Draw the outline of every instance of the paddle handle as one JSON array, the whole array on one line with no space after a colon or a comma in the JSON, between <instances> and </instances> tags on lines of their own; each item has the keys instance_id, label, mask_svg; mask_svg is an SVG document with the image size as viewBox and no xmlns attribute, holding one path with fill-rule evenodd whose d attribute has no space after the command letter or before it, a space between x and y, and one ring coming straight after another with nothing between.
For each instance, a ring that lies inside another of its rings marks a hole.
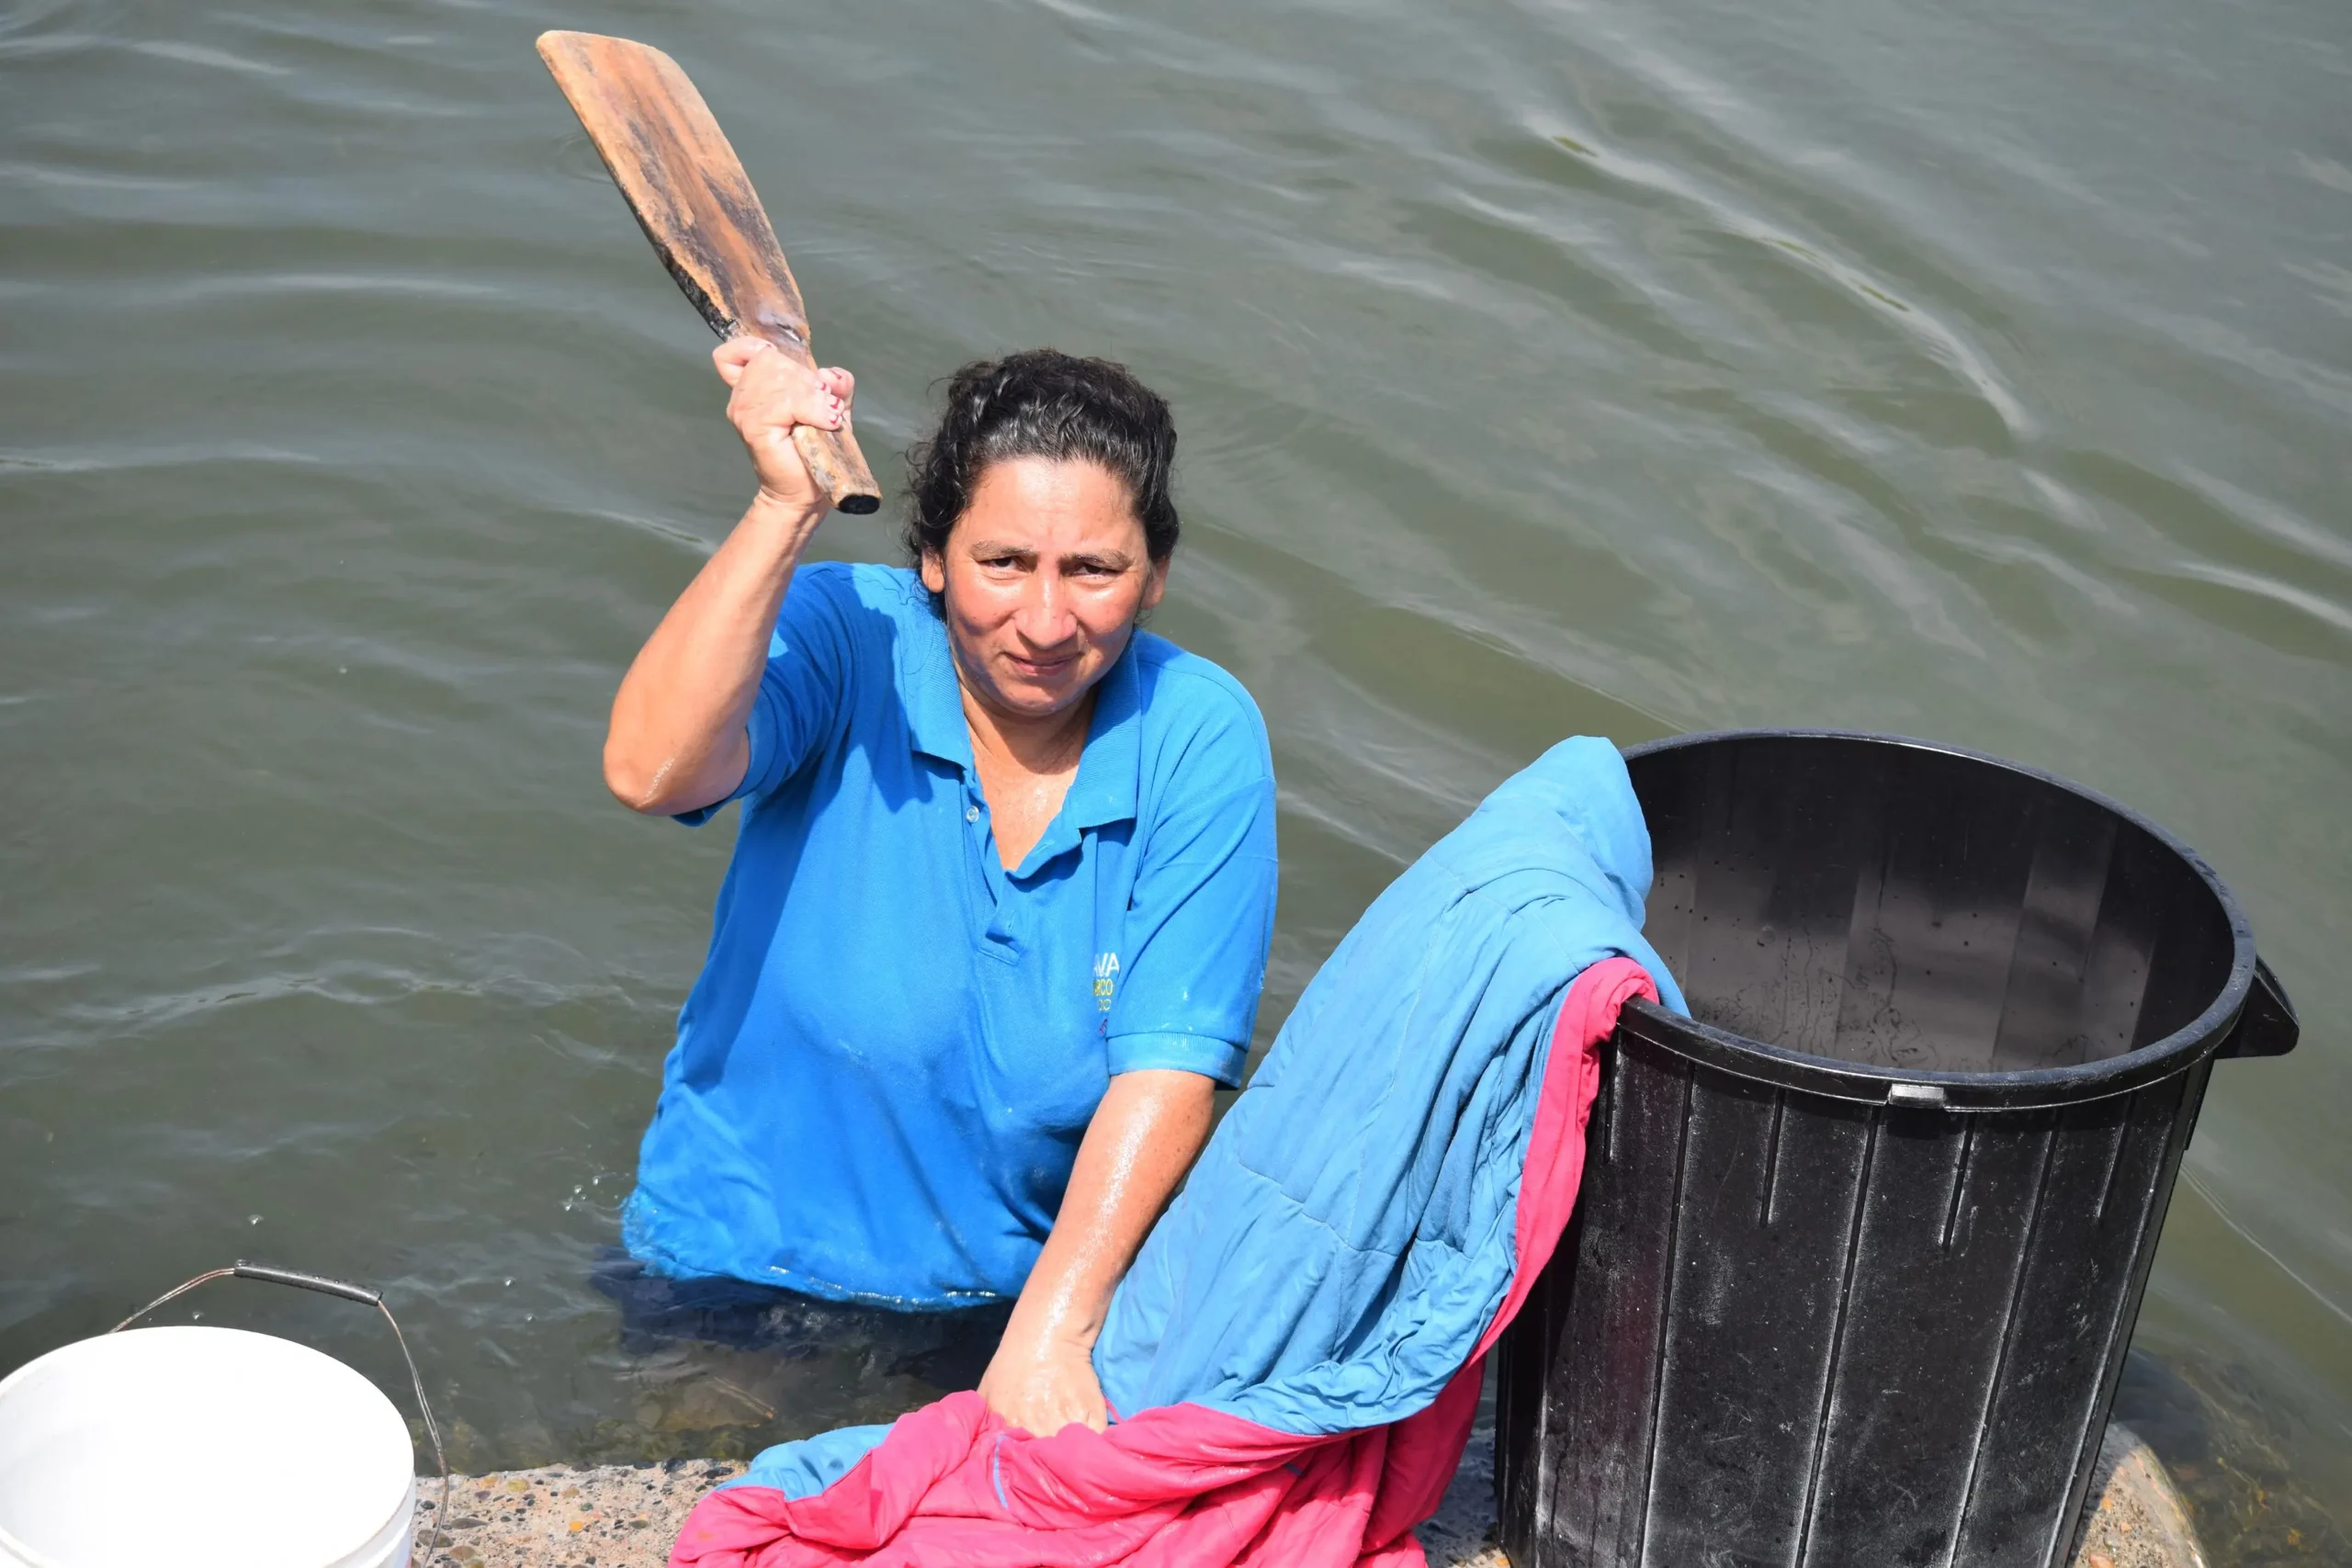
<instances>
[{"instance_id":1,"label":"paddle handle","mask_svg":"<svg viewBox=\"0 0 2352 1568\"><path fill-rule=\"evenodd\" d=\"M848 423L837 431L802 423L792 427L793 444L812 479L838 510L853 515L871 514L879 509L881 493ZM760 337L812 368L816 367L805 340L787 324L776 323L764 332L743 322L728 322L706 310L706 318L723 339L739 332Z\"/></svg>"},{"instance_id":2,"label":"paddle handle","mask_svg":"<svg viewBox=\"0 0 2352 1568\"><path fill-rule=\"evenodd\" d=\"M792 427L793 443L813 479L836 509L852 515L870 514L880 509L881 492L847 422L838 432L803 423ZM797 300L797 285L792 289L794 299L770 299L751 306L744 318L729 317L726 306L698 288L691 287L673 264L673 276L680 278L682 290L721 340L741 334L758 337L813 370L818 368L810 349L804 319L790 309ZM655 246L668 263L669 249L657 237Z\"/></svg>"},{"instance_id":3,"label":"paddle handle","mask_svg":"<svg viewBox=\"0 0 2352 1568\"><path fill-rule=\"evenodd\" d=\"M794 427L794 445L817 483L825 491L837 509L850 514L870 514L880 508L879 489L847 426L837 432L804 425Z\"/></svg>"}]
</instances>

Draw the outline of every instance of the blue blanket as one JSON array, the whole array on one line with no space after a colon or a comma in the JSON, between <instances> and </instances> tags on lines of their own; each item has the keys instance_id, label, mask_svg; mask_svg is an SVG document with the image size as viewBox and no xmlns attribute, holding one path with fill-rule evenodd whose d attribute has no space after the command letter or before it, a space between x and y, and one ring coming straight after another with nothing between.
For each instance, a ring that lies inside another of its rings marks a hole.
<instances>
[{"instance_id":1,"label":"blue blanket","mask_svg":"<svg viewBox=\"0 0 2352 1568\"><path fill-rule=\"evenodd\" d=\"M1394 1421L1426 1405L1459 1368L1498 1306L1512 1275L1511 1221L1553 1020L1567 985L1587 966L1612 954L1634 959L1653 976L1665 1005L1686 1011L1665 965L1640 933L1652 871L1648 833L1622 758L1604 739L1565 740L1502 785L1379 897L1320 970L1120 1288L1094 1356L1106 1397L1122 1413L1190 1401L1293 1433L1328 1433Z\"/></svg>"}]
</instances>

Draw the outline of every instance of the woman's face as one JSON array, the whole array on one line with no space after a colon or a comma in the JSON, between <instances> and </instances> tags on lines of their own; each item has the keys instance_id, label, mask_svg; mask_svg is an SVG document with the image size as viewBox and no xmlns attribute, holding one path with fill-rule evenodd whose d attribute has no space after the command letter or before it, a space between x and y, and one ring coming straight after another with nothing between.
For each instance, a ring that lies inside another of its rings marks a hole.
<instances>
[{"instance_id":1,"label":"woman's face","mask_svg":"<svg viewBox=\"0 0 2352 1568\"><path fill-rule=\"evenodd\" d=\"M984 470L942 554L925 554L920 570L926 587L940 595L952 647L967 690L997 716L1014 719L1050 717L1080 701L1124 651L1138 615L1159 603L1167 565L1151 561L1125 483L1091 461L1023 457L998 461Z\"/></svg>"}]
</instances>

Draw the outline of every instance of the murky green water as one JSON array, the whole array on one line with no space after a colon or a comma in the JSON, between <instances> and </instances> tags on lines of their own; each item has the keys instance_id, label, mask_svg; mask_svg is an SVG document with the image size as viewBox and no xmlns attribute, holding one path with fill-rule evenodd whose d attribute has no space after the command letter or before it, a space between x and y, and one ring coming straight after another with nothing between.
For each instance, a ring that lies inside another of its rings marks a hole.
<instances>
[{"instance_id":1,"label":"murky green water","mask_svg":"<svg viewBox=\"0 0 2352 1568\"><path fill-rule=\"evenodd\" d=\"M474 1465L744 1448L921 1398L921 1378L854 1344L800 1359L622 1349L586 1266L610 1242L673 1011L695 971L729 840L629 818L597 783L601 720L618 670L747 494L699 323L662 275L529 48L543 26L628 32L668 47L702 84L776 214L830 356L859 372L863 440L888 477L935 380L966 357L1039 342L1127 358L1178 406L1187 537L1159 629L1232 667L1256 691L1275 733L1286 873L1266 1033L1370 895L1493 784L1559 735L1815 722L1924 733L2050 766L2144 808L2203 850L2237 888L2307 1021L2299 1055L2219 1070L2152 1283L2140 1341L2265 1433L2267 1495L2227 1551L2246 1563L2340 1541L2352 1517L2352 18L2329 0L2055 8L2020 4L1193 4L536 5L15 1L0 14L0 1369L100 1326L184 1274L247 1253L390 1285ZM308 1335L393 1382L379 1323L337 1304L231 1285L191 1307ZM887 554L887 529L836 518L828 554Z\"/></svg>"}]
</instances>

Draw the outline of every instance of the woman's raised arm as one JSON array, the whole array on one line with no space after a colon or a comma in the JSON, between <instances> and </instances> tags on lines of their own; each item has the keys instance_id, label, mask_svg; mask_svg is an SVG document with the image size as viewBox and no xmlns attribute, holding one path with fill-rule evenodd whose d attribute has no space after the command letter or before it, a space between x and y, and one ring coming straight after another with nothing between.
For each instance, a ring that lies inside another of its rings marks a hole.
<instances>
[{"instance_id":1,"label":"woman's raised arm","mask_svg":"<svg viewBox=\"0 0 2352 1568\"><path fill-rule=\"evenodd\" d=\"M806 544L831 506L795 451L789 434L797 423L839 430L847 421L854 380L842 369L808 370L759 339L737 337L718 345L712 357L721 378L733 389L727 412L747 446L759 478L759 492L737 526L670 609L633 661L615 697L604 754L604 776L615 796L634 810L660 816L691 811L726 798L741 783L750 758L745 728L782 601Z\"/></svg>"}]
</instances>

